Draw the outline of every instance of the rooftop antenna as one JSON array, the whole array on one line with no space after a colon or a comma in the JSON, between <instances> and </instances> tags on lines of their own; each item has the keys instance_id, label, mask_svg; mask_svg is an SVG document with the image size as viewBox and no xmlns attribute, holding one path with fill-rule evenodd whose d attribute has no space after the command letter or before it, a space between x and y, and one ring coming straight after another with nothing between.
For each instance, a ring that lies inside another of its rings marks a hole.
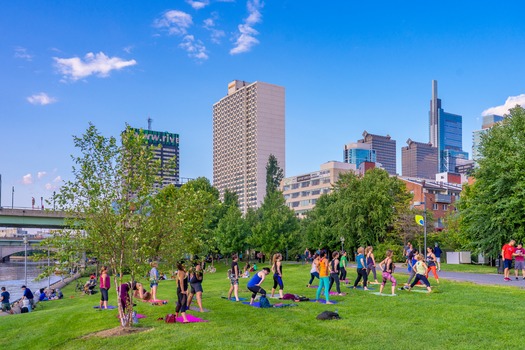
<instances>
[{"instance_id":1,"label":"rooftop antenna","mask_svg":"<svg viewBox=\"0 0 525 350\"><path fill-rule=\"evenodd\" d=\"M152 121L153 121L151 117L148 117L148 130L151 131L151 127Z\"/></svg>"}]
</instances>

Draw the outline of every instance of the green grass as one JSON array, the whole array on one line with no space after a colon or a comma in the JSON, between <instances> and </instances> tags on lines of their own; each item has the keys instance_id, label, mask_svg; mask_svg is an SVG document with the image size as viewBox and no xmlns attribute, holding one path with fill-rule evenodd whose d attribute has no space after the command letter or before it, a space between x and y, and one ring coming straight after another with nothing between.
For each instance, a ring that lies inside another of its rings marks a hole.
<instances>
[{"instance_id":1,"label":"green grass","mask_svg":"<svg viewBox=\"0 0 525 350\"><path fill-rule=\"evenodd\" d=\"M140 320L139 327L151 327L150 331L121 337L105 338L83 338L87 334L119 326L115 310L97 311L91 307L98 304L99 294L84 297L73 291L74 283L63 289L67 299L41 303L34 313L0 317L0 349L183 349L306 349L321 346L332 349L412 349L417 348L438 349L505 349L516 346L516 339L519 335L519 317L511 316L525 313L523 290L511 287L488 286L442 281L432 294L397 291L398 297L380 297L364 291L352 290L342 287L349 295L332 298L340 303L333 306L307 302L299 303L298 307L279 309L259 309L221 299L227 293L229 286L225 265L219 264L217 273L205 275L203 307L210 309L209 313L191 313L208 320L208 323L185 324L166 324L156 319L174 311L176 298L174 281L160 281L159 298L169 299L168 305L154 306L139 302L135 310L148 316ZM305 287L309 277L309 265L284 264L285 291L314 297L316 290ZM343 320L335 321L319 321L314 318L324 310L338 311ZM246 287L247 280L243 279L240 284L241 296L249 297ZM113 288L110 292L110 304L116 304L116 296ZM272 285L271 278L262 285L268 292ZM406 275L400 274L395 276L400 283L406 281ZM349 269L349 280L355 279L355 269Z\"/></svg>"},{"instance_id":2,"label":"green grass","mask_svg":"<svg viewBox=\"0 0 525 350\"><path fill-rule=\"evenodd\" d=\"M448 264L442 263L440 268L444 271L457 272L480 273L481 274L489 274L489 273L493 274L497 273L497 267L489 266L485 265L467 264Z\"/></svg>"}]
</instances>

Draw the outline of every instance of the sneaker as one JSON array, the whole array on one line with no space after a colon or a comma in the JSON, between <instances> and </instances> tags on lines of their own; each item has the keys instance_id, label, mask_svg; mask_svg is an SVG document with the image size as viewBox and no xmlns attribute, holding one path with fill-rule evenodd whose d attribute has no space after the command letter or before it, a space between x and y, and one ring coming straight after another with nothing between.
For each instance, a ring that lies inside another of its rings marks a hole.
<instances>
[{"instance_id":1,"label":"sneaker","mask_svg":"<svg viewBox=\"0 0 525 350\"><path fill-rule=\"evenodd\" d=\"M510 281L510 278L505 277L504 280L505 281Z\"/></svg>"},{"instance_id":2,"label":"sneaker","mask_svg":"<svg viewBox=\"0 0 525 350\"><path fill-rule=\"evenodd\" d=\"M517 277L514 279L519 280L519 278Z\"/></svg>"}]
</instances>

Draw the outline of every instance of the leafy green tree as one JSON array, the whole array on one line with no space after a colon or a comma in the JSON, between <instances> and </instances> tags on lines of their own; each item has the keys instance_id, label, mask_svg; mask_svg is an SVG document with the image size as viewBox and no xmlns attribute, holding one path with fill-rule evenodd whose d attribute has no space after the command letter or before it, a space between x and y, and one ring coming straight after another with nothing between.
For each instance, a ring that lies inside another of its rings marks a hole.
<instances>
[{"instance_id":1,"label":"leafy green tree","mask_svg":"<svg viewBox=\"0 0 525 350\"><path fill-rule=\"evenodd\" d=\"M519 241L525 239L525 176L525 110L517 105L502 122L489 130L482 137L480 145L480 152L482 157L479 161L479 167L474 172L475 182L471 185L466 186L458 205L461 215L460 227L474 252L480 252L493 256L497 256L503 244L511 239Z\"/></svg>"},{"instance_id":2,"label":"leafy green tree","mask_svg":"<svg viewBox=\"0 0 525 350\"><path fill-rule=\"evenodd\" d=\"M73 180L66 181L56 197L58 208L68 212L70 225L73 229L67 233L78 249L90 250L101 262L108 265L114 277L114 283L122 326L129 326L131 321L132 301L125 310L118 296L118 288L123 282L123 273L130 273L132 282L152 252L151 246L147 243L155 233L152 229L151 210L152 195L156 185L161 182L157 175L160 169L160 162L154 159L153 147L147 145L146 139L142 133L138 134L128 126L122 134L122 143L120 147L115 137L103 137L91 123L85 133L79 137L74 137L74 143L80 154L73 157ZM56 241L62 240L58 236ZM168 168L166 172L173 171Z\"/></svg>"},{"instance_id":3,"label":"leafy green tree","mask_svg":"<svg viewBox=\"0 0 525 350\"><path fill-rule=\"evenodd\" d=\"M229 254L241 252L247 248L246 243L246 239L248 236L248 228L240 210L237 206L232 205L227 208L226 215L222 217L216 230L216 239L219 250L224 254Z\"/></svg>"},{"instance_id":4,"label":"leafy green tree","mask_svg":"<svg viewBox=\"0 0 525 350\"><path fill-rule=\"evenodd\" d=\"M257 211L258 220L252 228L252 235L249 240L253 248L257 248L270 257L272 253L279 252L285 254L286 250L292 246L298 232L299 224L294 212L286 206L284 197L282 192L276 190L266 195L261 206Z\"/></svg>"},{"instance_id":5,"label":"leafy green tree","mask_svg":"<svg viewBox=\"0 0 525 350\"><path fill-rule=\"evenodd\" d=\"M284 175L283 169L278 166L278 161L276 157L272 154L270 154L266 167L266 193L267 195L272 192L277 190L279 187Z\"/></svg>"}]
</instances>

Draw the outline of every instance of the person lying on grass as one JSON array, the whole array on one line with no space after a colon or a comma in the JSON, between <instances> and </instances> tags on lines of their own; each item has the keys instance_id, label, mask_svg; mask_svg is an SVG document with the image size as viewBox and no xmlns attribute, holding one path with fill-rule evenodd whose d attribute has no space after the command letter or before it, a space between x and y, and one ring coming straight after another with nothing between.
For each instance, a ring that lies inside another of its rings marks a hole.
<instances>
[{"instance_id":1,"label":"person lying on grass","mask_svg":"<svg viewBox=\"0 0 525 350\"><path fill-rule=\"evenodd\" d=\"M254 275L250 280L247 285L247 287L252 293L251 302L250 300L250 305L252 305L254 301L257 294L258 292L262 296L266 297L266 292L262 287L261 289L261 284L263 283L266 276L270 273L270 269L266 267L259 272Z\"/></svg>"}]
</instances>

